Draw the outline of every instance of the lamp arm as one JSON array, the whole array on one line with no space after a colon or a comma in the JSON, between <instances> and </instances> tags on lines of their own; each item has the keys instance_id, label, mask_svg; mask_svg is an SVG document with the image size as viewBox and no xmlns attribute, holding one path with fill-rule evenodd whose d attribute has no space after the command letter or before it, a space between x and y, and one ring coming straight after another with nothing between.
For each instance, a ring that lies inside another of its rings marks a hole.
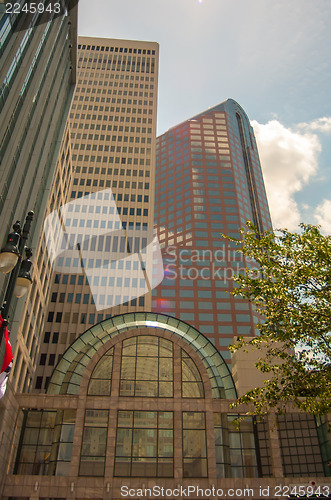
<instances>
[{"instance_id":1,"label":"lamp arm","mask_svg":"<svg viewBox=\"0 0 331 500\"><path fill-rule=\"evenodd\" d=\"M4 300L3 305L1 309L1 314L3 319L3 323L0 330L0 346L2 340L4 328L8 323L8 315L11 302L13 296L17 278L19 273L23 253L25 246L26 241L27 241L33 218L34 213L31 211L29 211L20 237L19 248L19 253L18 260L16 265L12 271L9 279Z\"/></svg>"}]
</instances>

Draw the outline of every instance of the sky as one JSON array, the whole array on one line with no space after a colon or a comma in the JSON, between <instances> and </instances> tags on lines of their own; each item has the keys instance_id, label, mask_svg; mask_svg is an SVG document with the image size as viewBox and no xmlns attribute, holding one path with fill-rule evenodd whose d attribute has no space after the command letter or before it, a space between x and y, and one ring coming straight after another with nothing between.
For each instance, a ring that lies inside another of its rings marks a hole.
<instances>
[{"instance_id":1,"label":"sky","mask_svg":"<svg viewBox=\"0 0 331 500\"><path fill-rule=\"evenodd\" d=\"M299 223L320 224L324 234L331 234L331 8L331 0L93 0L80 0L78 12L79 22L79 35L138 40L157 41L160 46L158 113L158 136L175 125L231 97L243 107L251 120L256 135L274 228L285 228L297 232Z\"/></svg>"}]
</instances>

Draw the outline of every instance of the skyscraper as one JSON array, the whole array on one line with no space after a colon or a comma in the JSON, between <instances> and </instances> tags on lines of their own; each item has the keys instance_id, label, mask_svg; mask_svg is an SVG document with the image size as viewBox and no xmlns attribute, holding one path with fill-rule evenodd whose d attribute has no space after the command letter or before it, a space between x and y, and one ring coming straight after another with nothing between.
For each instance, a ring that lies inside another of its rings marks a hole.
<instances>
[{"instance_id":1,"label":"skyscraper","mask_svg":"<svg viewBox=\"0 0 331 500\"><path fill-rule=\"evenodd\" d=\"M10 5L0 4L4 8L13 12L0 11L1 48L0 53L0 78L1 82L0 99L0 161L1 165L0 210L1 223L0 232L0 242L2 248L13 223L17 220L23 221L28 211L32 209L35 213L28 243L33 249L37 248L49 195L57 173L58 159L76 79L77 19L77 7L73 7L69 12L61 6L60 13L46 11L47 2L41 1L39 5L39 10L33 14L27 13L23 5L10 9ZM34 285L25 307L23 301L13 301L10 316L11 341L14 348L18 337L20 344L15 359L21 358L17 365L22 365L22 371L16 373L22 387L28 388L33 375L34 355L39 338L39 328L48 287L40 284L40 278L43 273L42 267L38 265L39 255L34 254ZM2 304L7 276L0 274L0 299ZM25 318L28 311L31 320ZM26 379L28 366L30 370ZM63 189L59 196L63 197Z\"/></svg>"},{"instance_id":2,"label":"skyscraper","mask_svg":"<svg viewBox=\"0 0 331 500\"><path fill-rule=\"evenodd\" d=\"M76 78L77 24L77 6L73 5L69 13L62 2L53 9L54 5L42 0L36 5L28 2L0 3L0 126L0 219L0 243L2 248L13 223L17 220L23 222L28 211L33 210L35 214L27 244L34 249L33 284L30 291L24 299L12 300L9 319L10 338L14 353L14 364L5 396L0 402L0 433L1 437L0 458L0 484L3 484L3 476L11 447L18 405L14 392L28 391L35 372L38 350L49 286L50 271L48 258L40 244L41 229L47 206L52 208L64 202L65 194L71 179L71 161L69 151L70 146L65 130ZM0 300L2 305L8 276L0 275ZM4 345L2 341L0 359L2 365Z\"/></svg>"},{"instance_id":3,"label":"skyscraper","mask_svg":"<svg viewBox=\"0 0 331 500\"><path fill-rule=\"evenodd\" d=\"M80 255L59 257L64 262L56 267L45 324L45 334L41 344L38 370L35 389L45 389L55 365L67 347L87 328L110 316L129 311L151 310L151 289L139 282L144 281L145 270L137 278L133 278L135 264L141 266L140 262L124 262L129 254L137 251L136 240L147 238L153 228L154 201L157 86L158 82L158 43L79 37L77 85L70 113L71 142L73 169L72 188L66 215L61 214L67 231L77 231L86 235L81 240L81 256L86 264L82 270ZM111 276L103 267L105 255L107 260L118 261ZM101 242L100 252L94 256L92 236L98 237L97 250ZM92 203L96 205L85 212L77 205L87 205ZM105 199L92 201L97 194ZM87 269L91 260L93 269Z\"/></svg>"},{"instance_id":4,"label":"skyscraper","mask_svg":"<svg viewBox=\"0 0 331 500\"><path fill-rule=\"evenodd\" d=\"M252 127L246 114L239 104L230 99L174 127L157 139L155 221L164 259L165 277L161 285L153 290L153 310L174 316L194 326L212 341L225 359L230 360L229 345L237 335L254 335L258 318L251 304L232 296L233 276L242 272L253 263L246 261L236 249L235 243L228 241L223 235L240 239L239 229L245 227L247 221L253 222L259 231L271 230L271 223L258 152Z\"/></svg>"}]
</instances>

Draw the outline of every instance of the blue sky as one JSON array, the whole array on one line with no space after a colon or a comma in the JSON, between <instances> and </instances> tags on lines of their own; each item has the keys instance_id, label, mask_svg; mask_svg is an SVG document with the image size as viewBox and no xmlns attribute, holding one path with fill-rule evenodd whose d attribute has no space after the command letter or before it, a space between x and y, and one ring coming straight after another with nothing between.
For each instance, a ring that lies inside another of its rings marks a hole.
<instances>
[{"instance_id":1,"label":"blue sky","mask_svg":"<svg viewBox=\"0 0 331 500\"><path fill-rule=\"evenodd\" d=\"M79 0L79 35L157 41L160 45L159 100L158 109L158 133L161 134L174 125L230 97L242 104L253 123L258 143L274 226L295 230L300 222L320 223L325 233L331 234L331 98L331 0L93 0Z\"/></svg>"}]
</instances>

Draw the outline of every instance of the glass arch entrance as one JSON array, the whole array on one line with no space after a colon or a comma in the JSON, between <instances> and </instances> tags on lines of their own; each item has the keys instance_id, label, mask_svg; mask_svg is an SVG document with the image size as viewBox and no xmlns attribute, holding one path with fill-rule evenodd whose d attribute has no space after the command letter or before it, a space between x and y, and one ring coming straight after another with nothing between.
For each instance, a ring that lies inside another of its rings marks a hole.
<instances>
[{"instance_id":1,"label":"glass arch entrance","mask_svg":"<svg viewBox=\"0 0 331 500\"><path fill-rule=\"evenodd\" d=\"M207 338L195 328L182 321L166 315L147 312L138 312L115 316L103 321L84 332L67 350L54 370L47 390L47 394L78 394L82 378L87 366L100 347L104 345L110 340L125 331L132 330L143 327L148 328L165 330L181 339L197 352L207 371L212 389L212 397L218 399L236 399L236 389L229 369L221 355Z\"/></svg>"}]
</instances>

